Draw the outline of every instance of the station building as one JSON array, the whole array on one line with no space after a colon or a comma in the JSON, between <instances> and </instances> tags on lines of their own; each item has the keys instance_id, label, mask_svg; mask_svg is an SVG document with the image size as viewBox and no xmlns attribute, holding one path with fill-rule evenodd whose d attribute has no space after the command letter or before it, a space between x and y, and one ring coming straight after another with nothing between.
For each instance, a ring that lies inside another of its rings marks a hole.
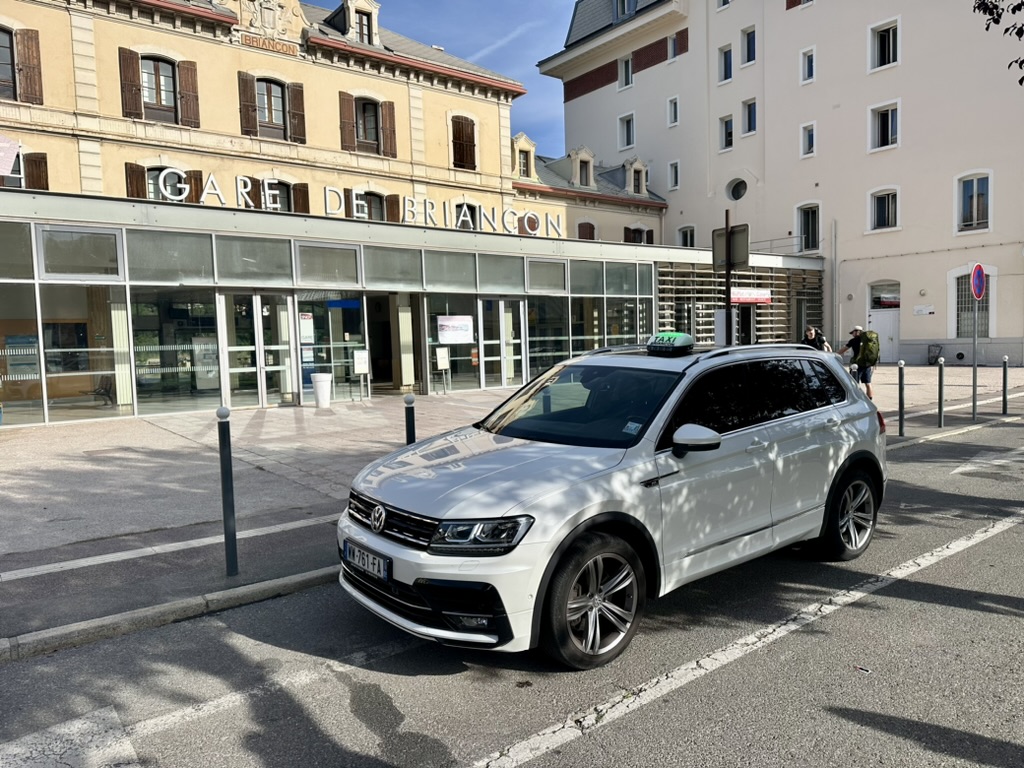
<instances>
[{"instance_id":1,"label":"station building","mask_svg":"<svg viewBox=\"0 0 1024 768\"><path fill-rule=\"evenodd\" d=\"M520 83L385 29L374 0L351 0L332 11L295 2L270 0L14 0L0 8L0 162L0 244L0 401L4 426L217 407L264 407L312 402L312 373L332 373L335 399L354 399L378 393L517 386L559 359L601 346L637 342L663 326L675 303L659 296L661 273L692 270L707 278L693 289L724 298L707 249L663 246L664 199L653 191L645 162L631 156L608 165L584 145L557 159L539 155L529 136L511 136L510 105L524 90ZM757 254L750 262L783 282L775 302L788 313L790 285L820 284L820 266Z\"/></svg>"}]
</instances>

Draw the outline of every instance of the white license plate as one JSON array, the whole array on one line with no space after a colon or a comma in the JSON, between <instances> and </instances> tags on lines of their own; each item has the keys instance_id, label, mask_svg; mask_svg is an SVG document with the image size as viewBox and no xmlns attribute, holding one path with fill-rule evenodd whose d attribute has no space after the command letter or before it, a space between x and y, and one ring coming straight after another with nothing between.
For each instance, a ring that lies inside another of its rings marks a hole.
<instances>
[{"instance_id":1,"label":"white license plate","mask_svg":"<svg viewBox=\"0 0 1024 768\"><path fill-rule=\"evenodd\" d=\"M344 542L343 551L344 560L351 565L374 576L383 581L388 581L389 559L358 546L346 539Z\"/></svg>"}]
</instances>

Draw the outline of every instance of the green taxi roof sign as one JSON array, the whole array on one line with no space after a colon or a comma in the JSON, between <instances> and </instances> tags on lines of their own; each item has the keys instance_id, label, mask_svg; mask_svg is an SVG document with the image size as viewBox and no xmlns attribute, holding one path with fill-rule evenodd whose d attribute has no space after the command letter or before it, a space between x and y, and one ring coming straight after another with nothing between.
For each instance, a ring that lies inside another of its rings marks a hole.
<instances>
[{"instance_id":1,"label":"green taxi roof sign","mask_svg":"<svg viewBox=\"0 0 1024 768\"><path fill-rule=\"evenodd\" d=\"M691 335L684 333L673 332L652 335L646 344L647 354L659 356L683 356L692 353L694 341Z\"/></svg>"}]
</instances>

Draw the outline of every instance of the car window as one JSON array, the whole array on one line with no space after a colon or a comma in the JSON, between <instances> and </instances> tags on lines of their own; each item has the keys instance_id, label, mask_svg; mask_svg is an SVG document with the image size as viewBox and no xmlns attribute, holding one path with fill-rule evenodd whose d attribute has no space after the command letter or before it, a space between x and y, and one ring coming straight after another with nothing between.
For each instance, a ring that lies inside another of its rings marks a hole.
<instances>
[{"instance_id":1,"label":"car window","mask_svg":"<svg viewBox=\"0 0 1024 768\"><path fill-rule=\"evenodd\" d=\"M722 434L736 431L819 407L808 393L808 374L799 360L776 359L744 362L718 367L697 377L684 394L658 441L657 450L670 449L672 435L678 427L688 423L699 424Z\"/></svg>"},{"instance_id":2,"label":"car window","mask_svg":"<svg viewBox=\"0 0 1024 768\"><path fill-rule=\"evenodd\" d=\"M848 396L847 391L829 368L819 361L804 360L803 362L808 375L808 395L815 408L845 402Z\"/></svg>"},{"instance_id":3,"label":"car window","mask_svg":"<svg viewBox=\"0 0 1024 768\"><path fill-rule=\"evenodd\" d=\"M680 377L678 372L600 365L573 364L556 366L540 376L478 424L480 428L501 435L539 441L590 447L628 447L636 443Z\"/></svg>"}]
</instances>

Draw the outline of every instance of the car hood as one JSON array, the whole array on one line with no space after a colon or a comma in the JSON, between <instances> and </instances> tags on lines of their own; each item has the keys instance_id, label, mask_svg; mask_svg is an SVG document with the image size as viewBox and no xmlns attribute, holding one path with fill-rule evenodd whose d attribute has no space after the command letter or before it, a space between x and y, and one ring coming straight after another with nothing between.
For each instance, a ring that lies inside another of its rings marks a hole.
<instances>
[{"instance_id":1,"label":"car hood","mask_svg":"<svg viewBox=\"0 0 1024 768\"><path fill-rule=\"evenodd\" d=\"M559 490L616 466L624 456L624 449L587 448L523 440L485 432L472 427L466 427L403 448L368 465L354 480L353 489L377 501L428 517L465 519L502 516L527 501Z\"/></svg>"}]
</instances>

